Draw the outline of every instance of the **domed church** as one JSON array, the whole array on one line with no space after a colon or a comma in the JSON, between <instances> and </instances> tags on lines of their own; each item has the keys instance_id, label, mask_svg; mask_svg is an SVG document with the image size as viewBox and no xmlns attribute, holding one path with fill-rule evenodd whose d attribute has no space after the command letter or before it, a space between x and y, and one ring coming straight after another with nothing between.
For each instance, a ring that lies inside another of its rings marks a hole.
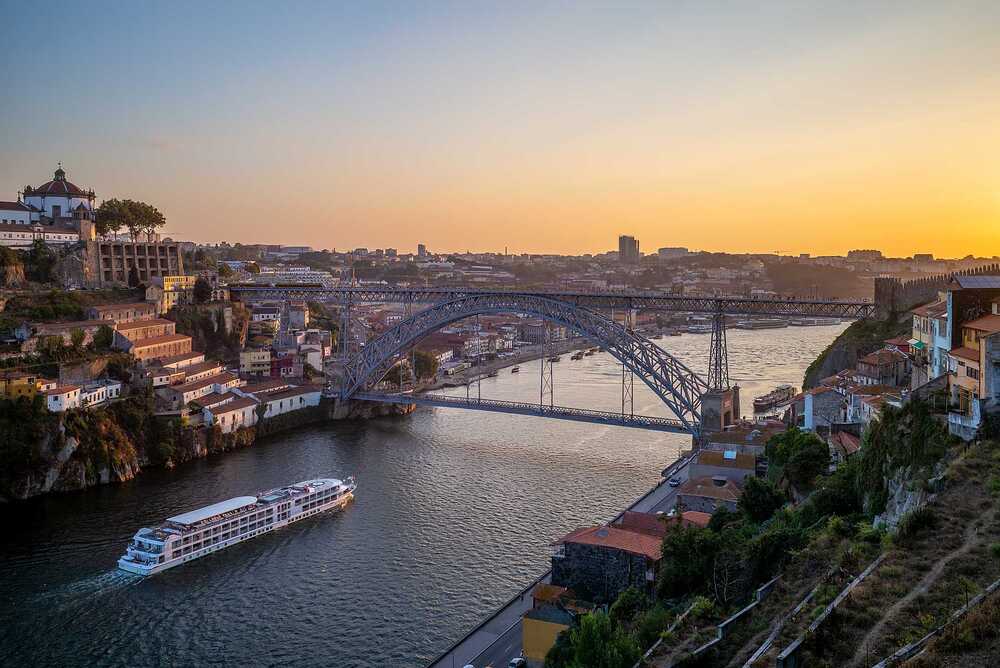
<instances>
[{"instance_id":1,"label":"domed church","mask_svg":"<svg viewBox=\"0 0 1000 668\"><path fill-rule=\"evenodd\" d=\"M62 222L66 219L92 221L96 197L95 192L91 189L86 191L66 179L66 173L60 164L54 173L53 179L37 187L25 186L23 193L23 203L34 209L32 222Z\"/></svg>"}]
</instances>

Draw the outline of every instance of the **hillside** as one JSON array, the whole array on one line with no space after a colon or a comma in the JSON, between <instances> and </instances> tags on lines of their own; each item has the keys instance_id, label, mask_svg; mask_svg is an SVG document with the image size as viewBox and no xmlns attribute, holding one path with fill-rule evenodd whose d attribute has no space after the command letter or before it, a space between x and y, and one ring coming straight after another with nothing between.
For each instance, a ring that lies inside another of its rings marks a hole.
<instances>
[{"instance_id":1,"label":"hillside","mask_svg":"<svg viewBox=\"0 0 1000 668\"><path fill-rule=\"evenodd\" d=\"M899 336L908 336L911 331L911 316L907 313L896 321L884 320L866 320L854 322L831 343L807 368L803 382L803 390L815 387L822 379L835 374L844 369L854 367L858 359L882 347L885 340Z\"/></svg>"}]
</instances>

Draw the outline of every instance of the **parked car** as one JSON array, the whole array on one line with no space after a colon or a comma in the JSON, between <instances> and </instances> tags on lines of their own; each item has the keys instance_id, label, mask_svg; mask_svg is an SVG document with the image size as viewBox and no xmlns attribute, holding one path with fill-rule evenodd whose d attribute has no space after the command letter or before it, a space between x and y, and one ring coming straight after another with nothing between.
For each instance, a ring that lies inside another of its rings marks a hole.
<instances>
[{"instance_id":1,"label":"parked car","mask_svg":"<svg viewBox=\"0 0 1000 668\"><path fill-rule=\"evenodd\" d=\"M669 486L675 488L680 486L682 482L678 476L673 476L668 482Z\"/></svg>"},{"instance_id":2,"label":"parked car","mask_svg":"<svg viewBox=\"0 0 1000 668\"><path fill-rule=\"evenodd\" d=\"M522 657L517 657L509 661L508 668L526 668L527 664L526 660Z\"/></svg>"}]
</instances>

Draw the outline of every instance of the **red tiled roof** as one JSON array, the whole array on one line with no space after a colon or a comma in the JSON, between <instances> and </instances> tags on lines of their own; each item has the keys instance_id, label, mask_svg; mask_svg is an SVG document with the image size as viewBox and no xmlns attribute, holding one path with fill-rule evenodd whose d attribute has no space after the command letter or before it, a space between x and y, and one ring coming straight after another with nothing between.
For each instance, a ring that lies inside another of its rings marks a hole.
<instances>
[{"instance_id":1,"label":"red tiled roof","mask_svg":"<svg viewBox=\"0 0 1000 668\"><path fill-rule=\"evenodd\" d=\"M65 180L65 172L59 168L55 174L56 178L37 187L33 188L30 193L26 192L24 196L29 197L37 195L66 195L82 197L86 197L88 193L74 184Z\"/></svg>"},{"instance_id":2,"label":"red tiled roof","mask_svg":"<svg viewBox=\"0 0 1000 668\"><path fill-rule=\"evenodd\" d=\"M202 379L171 387L175 392L184 393L197 390L216 384L224 384L236 379L238 377L229 372L221 372L221 373Z\"/></svg>"},{"instance_id":3,"label":"red tiled roof","mask_svg":"<svg viewBox=\"0 0 1000 668\"><path fill-rule=\"evenodd\" d=\"M848 432L840 431L832 434L829 438L830 442L836 445L839 445L846 455L850 455L856 453L860 448L861 443L860 438Z\"/></svg>"},{"instance_id":4,"label":"red tiled roof","mask_svg":"<svg viewBox=\"0 0 1000 668\"><path fill-rule=\"evenodd\" d=\"M858 362L870 365L877 366L888 364L906 359L906 355L897 350L892 350L883 348L864 357Z\"/></svg>"},{"instance_id":5,"label":"red tiled roof","mask_svg":"<svg viewBox=\"0 0 1000 668\"><path fill-rule=\"evenodd\" d=\"M141 339L133 343L132 350L138 349L142 349L159 345L186 340L190 340L190 336L179 334L169 334L166 335Z\"/></svg>"},{"instance_id":6,"label":"red tiled roof","mask_svg":"<svg viewBox=\"0 0 1000 668\"><path fill-rule=\"evenodd\" d=\"M742 492L731 480L726 480L724 485L716 485L712 477L701 477L686 481L678 490L678 494L711 498L719 500L736 502L739 498Z\"/></svg>"},{"instance_id":7,"label":"red tiled roof","mask_svg":"<svg viewBox=\"0 0 1000 668\"><path fill-rule=\"evenodd\" d=\"M237 397L231 402L223 404L215 409L210 408L209 410L216 416L243 409L253 406L256 406L258 402L252 398L248 397Z\"/></svg>"},{"instance_id":8,"label":"red tiled roof","mask_svg":"<svg viewBox=\"0 0 1000 668\"><path fill-rule=\"evenodd\" d=\"M979 362L980 358L980 351L972 348L963 346L952 349L949 354L952 356L957 357L976 362Z\"/></svg>"},{"instance_id":9,"label":"red tiled roof","mask_svg":"<svg viewBox=\"0 0 1000 668\"><path fill-rule=\"evenodd\" d=\"M18 211L29 212L33 209L21 202L0 201L0 210L11 211Z\"/></svg>"},{"instance_id":10,"label":"red tiled roof","mask_svg":"<svg viewBox=\"0 0 1000 668\"><path fill-rule=\"evenodd\" d=\"M643 556L653 561L658 561L662 555L661 547L662 541L660 537L636 531L620 529L610 526L599 526L579 529L567 535L559 543L572 543L605 547Z\"/></svg>"},{"instance_id":11,"label":"red tiled roof","mask_svg":"<svg viewBox=\"0 0 1000 668\"><path fill-rule=\"evenodd\" d=\"M167 326L175 325L174 321L162 318L151 318L153 319L130 321L132 322L118 323L117 327L118 331L125 331L134 329L138 329L146 327Z\"/></svg>"},{"instance_id":12,"label":"red tiled roof","mask_svg":"<svg viewBox=\"0 0 1000 668\"><path fill-rule=\"evenodd\" d=\"M66 394L75 390L81 389L80 386L72 385L62 385L54 388L42 391L41 394L46 396L61 395Z\"/></svg>"},{"instance_id":13,"label":"red tiled roof","mask_svg":"<svg viewBox=\"0 0 1000 668\"><path fill-rule=\"evenodd\" d=\"M923 317L938 317L947 312L947 302L943 300L931 302L914 308L911 312L916 315Z\"/></svg>"},{"instance_id":14,"label":"red tiled roof","mask_svg":"<svg viewBox=\"0 0 1000 668\"><path fill-rule=\"evenodd\" d=\"M990 314L962 324L962 327L990 333L1000 332L1000 315Z\"/></svg>"},{"instance_id":15,"label":"red tiled roof","mask_svg":"<svg viewBox=\"0 0 1000 668\"><path fill-rule=\"evenodd\" d=\"M626 511L623 515L620 521L614 525L620 528L662 537L666 532L666 526L663 521L663 515L659 515L652 513L647 513L632 511Z\"/></svg>"}]
</instances>

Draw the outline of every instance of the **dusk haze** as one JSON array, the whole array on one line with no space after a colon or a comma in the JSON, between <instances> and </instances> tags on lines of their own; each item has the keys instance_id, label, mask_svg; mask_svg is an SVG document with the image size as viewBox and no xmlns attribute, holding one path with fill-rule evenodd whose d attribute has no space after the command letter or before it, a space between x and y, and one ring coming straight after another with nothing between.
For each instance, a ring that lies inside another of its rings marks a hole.
<instances>
[{"instance_id":1,"label":"dusk haze","mask_svg":"<svg viewBox=\"0 0 1000 668\"><path fill-rule=\"evenodd\" d=\"M0 214L0 668L212 666L262 668L975 668L1000 664L1000 1L796 2L263 1L2 1Z\"/></svg>"},{"instance_id":2,"label":"dusk haze","mask_svg":"<svg viewBox=\"0 0 1000 668\"><path fill-rule=\"evenodd\" d=\"M824 3L802 2L747 3L295 3L281 11L265 3L53 3L9 13L0 32L6 45L46 24L72 25L76 43L6 52L0 76L7 91L43 81L50 94L11 95L2 113L5 141L0 188L13 194L28 174L44 174L58 160L83 184L106 184L100 195L157 199L174 234L206 243L229 239L318 246L394 245L411 250L421 241L443 250L595 253L622 228L650 243L731 252L842 253L858 245L897 254L961 255L975 242L987 256L1000 253L1000 43L995 34L1000 8L995 2Z\"/></svg>"}]
</instances>

